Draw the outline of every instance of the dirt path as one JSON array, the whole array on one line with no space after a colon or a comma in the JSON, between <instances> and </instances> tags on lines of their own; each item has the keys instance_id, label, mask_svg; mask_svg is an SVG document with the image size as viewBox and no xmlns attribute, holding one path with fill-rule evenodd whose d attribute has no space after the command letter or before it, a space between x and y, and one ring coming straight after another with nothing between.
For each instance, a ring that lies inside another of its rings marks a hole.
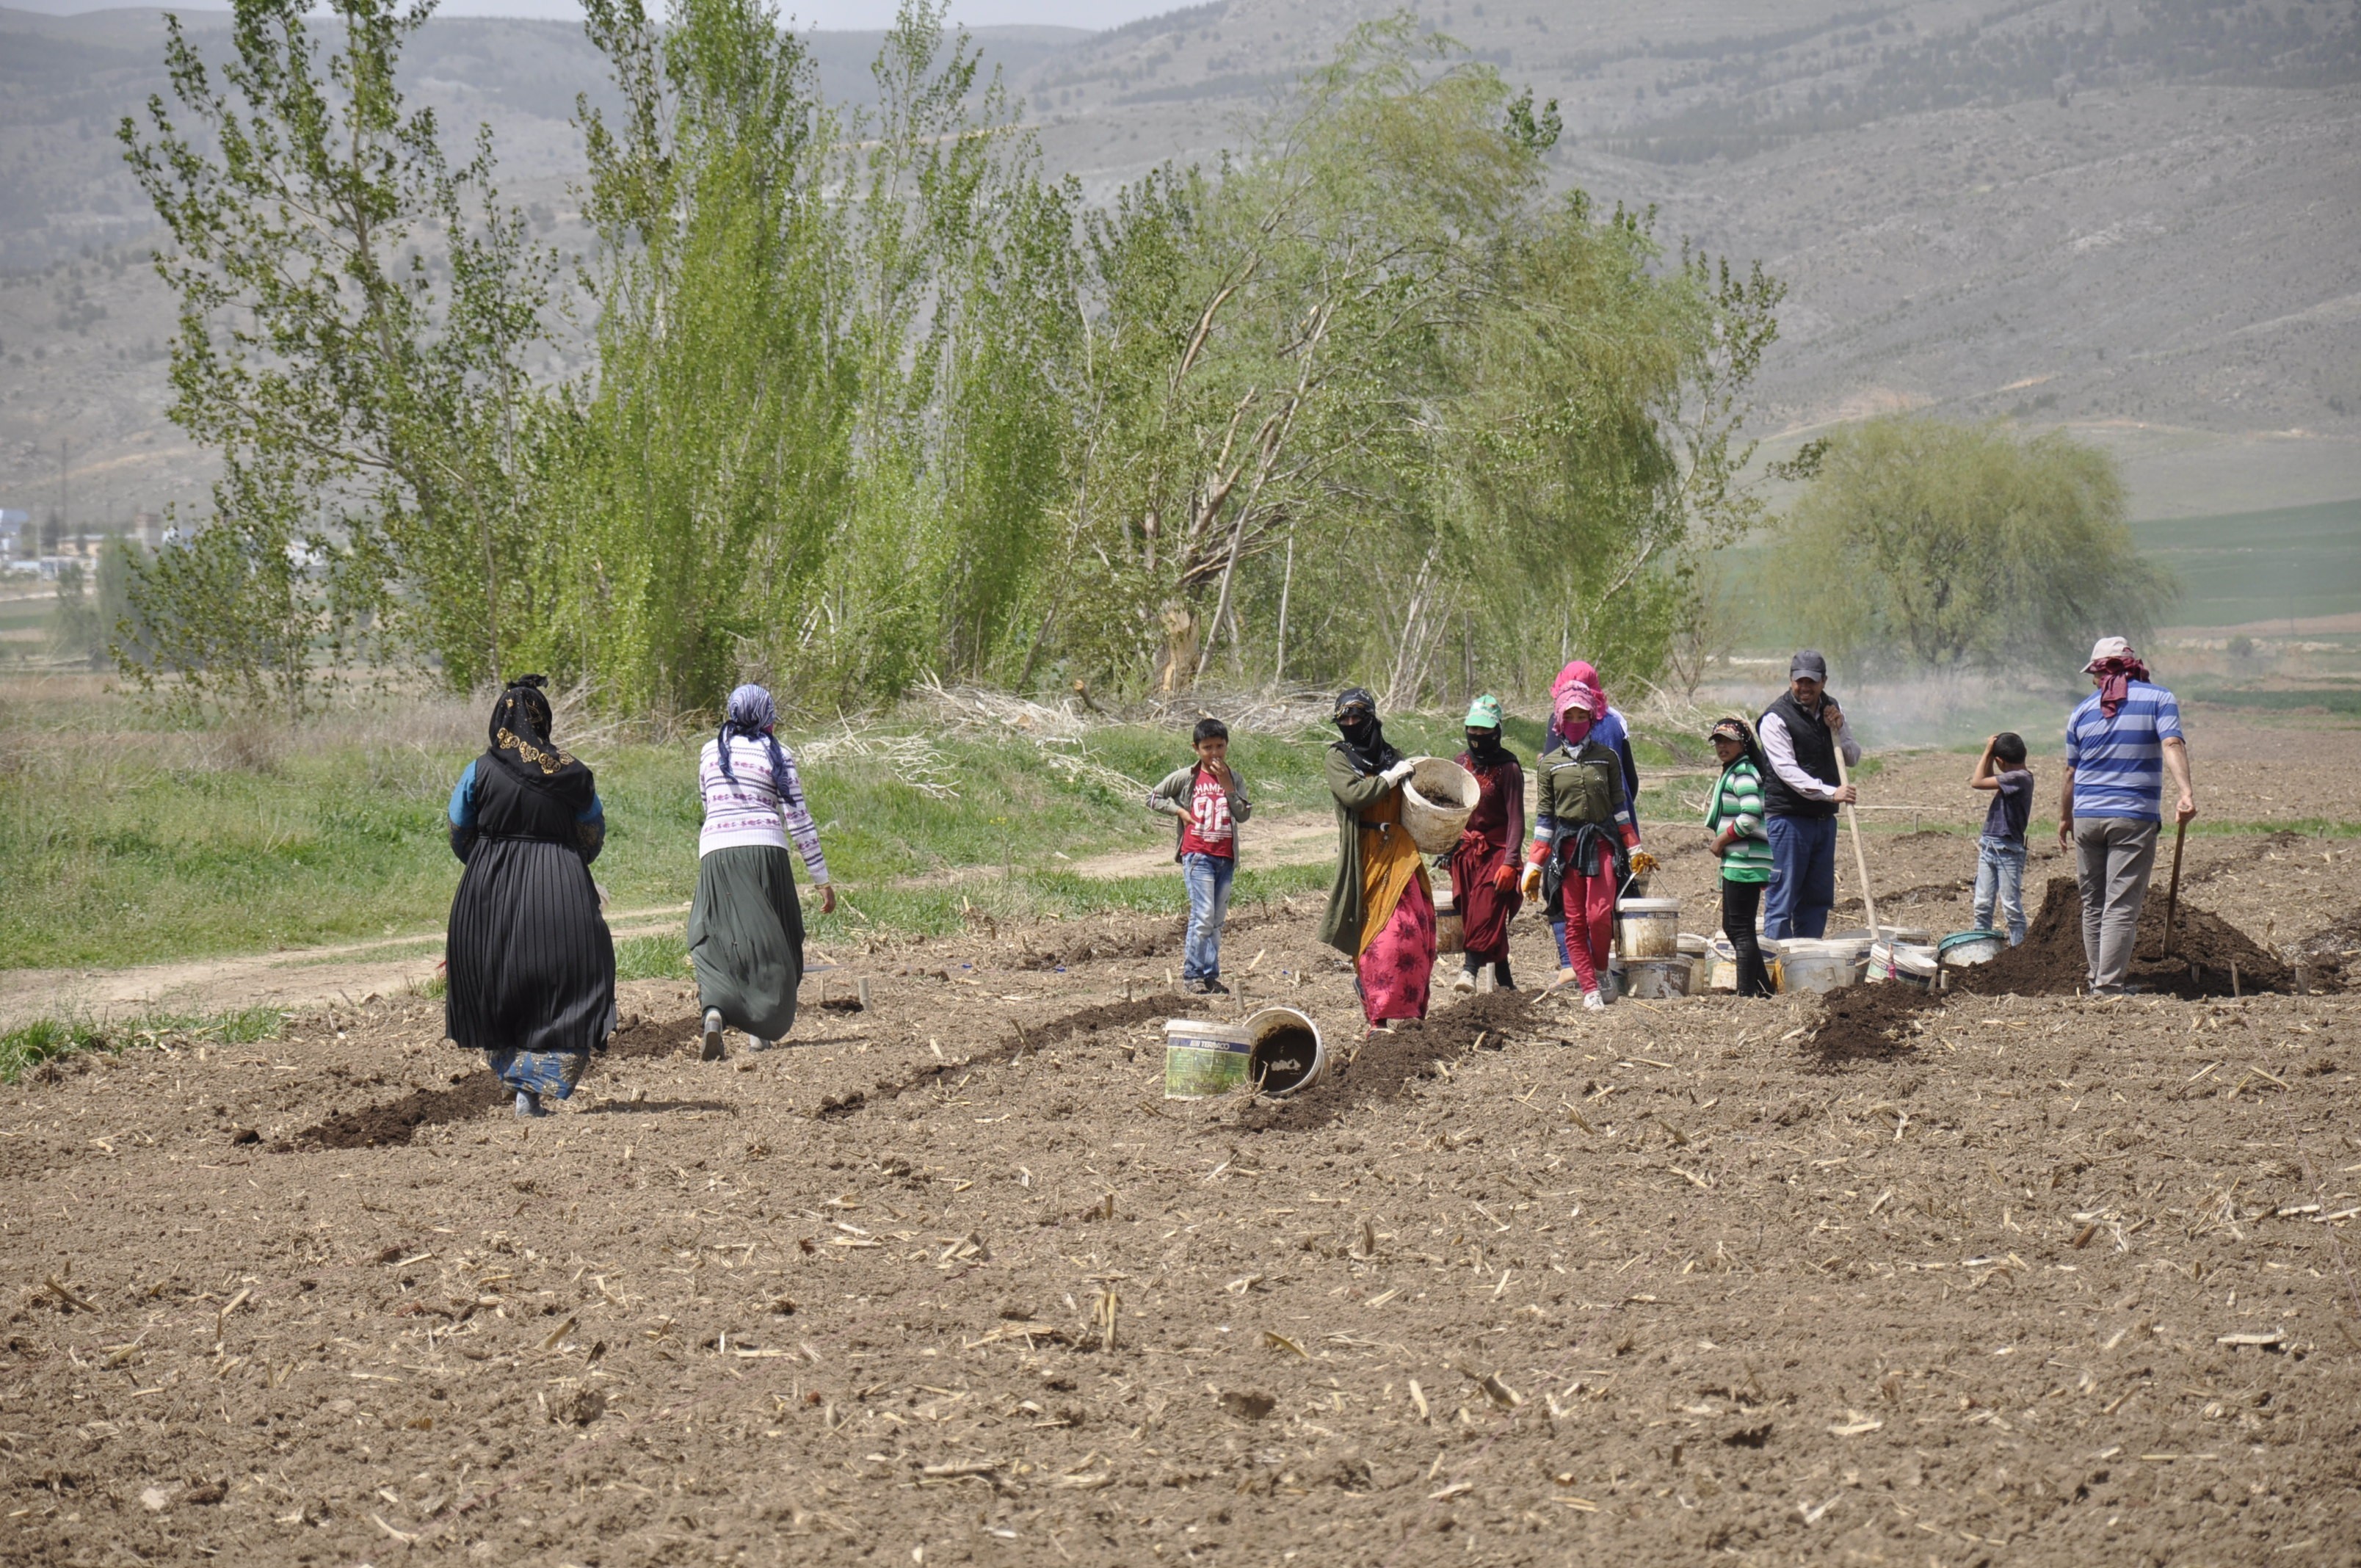
<instances>
[{"instance_id":1,"label":"dirt path","mask_svg":"<svg viewBox=\"0 0 2361 1568\"><path fill-rule=\"evenodd\" d=\"M414 994L433 979L441 959L441 932L357 943L109 970L0 970L0 1030L39 1017L117 1019L160 1014L204 1016L264 1005L296 1010L333 1005L357 1006L366 998ZM608 916L615 937L621 938L682 929L686 905L613 912Z\"/></svg>"},{"instance_id":2,"label":"dirt path","mask_svg":"<svg viewBox=\"0 0 2361 1568\"><path fill-rule=\"evenodd\" d=\"M1259 817L1240 828L1241 863L1257 866L1304 865L1333 859L1336 847L1336 830L1333 816L1300 813ZM1070 869L1078 875L1102 881L1149 875L1173 871L1173 853L1168 830L1153 848L1107 853L1071 862Z\"/></svg>"}]
</instances>

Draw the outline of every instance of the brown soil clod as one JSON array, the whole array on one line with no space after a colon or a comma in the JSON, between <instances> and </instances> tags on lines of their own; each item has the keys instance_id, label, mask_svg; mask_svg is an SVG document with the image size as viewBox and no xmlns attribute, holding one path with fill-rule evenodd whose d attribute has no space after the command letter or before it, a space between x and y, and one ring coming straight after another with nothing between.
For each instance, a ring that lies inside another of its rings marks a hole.
<instances>
[{"instance_id":1,"label":"brown soil clod","mask_svg":"<svg viewBox=\"0 0 2361 1568\"><path fill-rule=\"evenodd\" d=\"M1830 1065L1894 1058L1912 1050L1906 1034L1917 1011L1940 999L1915 987L1891 982L1871 986L1857 986L1832 992L1825 998L1819 1018L1808 1037L1813 1053L1824 1063Z\"/></svg>"},{"instance_id":2,"label":"brown soil clod","mask_svg":"<svg viewBox=\"0 0 2361 1568\"><path fill-rule=\"evenodd\" d=\"M336 1112L276 1146L274 1152L356 1149L409 1145L420 1128L467 1120L481 1115L511 1097L497 1075L487 1070L467 1075L452 1088L414 1091L385 1103L353 1113Z\"/></svg>"}]
</instances>

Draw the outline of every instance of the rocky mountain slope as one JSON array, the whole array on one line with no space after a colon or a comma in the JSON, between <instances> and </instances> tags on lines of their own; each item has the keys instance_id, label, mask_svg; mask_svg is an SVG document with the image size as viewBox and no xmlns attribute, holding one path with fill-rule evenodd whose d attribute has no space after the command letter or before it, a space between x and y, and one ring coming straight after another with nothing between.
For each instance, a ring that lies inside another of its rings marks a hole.
<instances>
[{"instance_id":1,"label":"rocky mountain slope","mask_svg":"<svg viewBox=\"0 0 2361 1568\"><path fill-rule=\"evenodd\" d=\"M1659 207L1662 233L1767 266L1792 285L1782 336L1762 383L1761 432L1789 445L1831 422L1898 406L2073 425L2125 455L2144 515L2238 510L2361 495L2361 301L2349 258L2361 234L2361 14L2345 5L2155 0L1932 0L1838 10L1805 0L1719 0L1636 9L1591 0L1425 0L1418 14L1565 115L1553 176L1609 200ZM63 491L76 525L201 499L208 466L161 419L170 306L139 260L152 231L110 134L161 82L159 13L130 9L62 19L0 9L0 505L47 510ZM982 41L1030 105L1050 161L1100 197L1160 161L1211 159L1358 24L1389 11L1383 0L1217 0L1101 33L990 28ZM412 89L456 126L492 125L510 192L529 203L546 238L579 245L568 184L580 164L575 94L600 93L599 60L576 29L555 23L456 19L431 22L412 48ZM816 34L813 41L830 93L861 97L876 35ZM192 12L191 29L217 48L226 18Z\"/></svg>"}]
</instances>

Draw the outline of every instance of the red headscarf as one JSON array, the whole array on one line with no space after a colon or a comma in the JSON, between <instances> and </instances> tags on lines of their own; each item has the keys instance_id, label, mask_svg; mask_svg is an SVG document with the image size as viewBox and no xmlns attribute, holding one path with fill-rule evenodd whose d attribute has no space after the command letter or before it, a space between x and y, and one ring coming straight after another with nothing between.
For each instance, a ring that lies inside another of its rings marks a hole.
<instances>
[{"instance_id":1,"label":"red headscarf","mask_svg":"<svg viewBox=\"0 0 2361 1568\"><path fill-rule=\"evenodd\" d=\"M2109 718L2115 717L2128 695L2128 685L2133 680L2148 681L2151 674L2137 655L2128 651L2123 655L2100 661L2091 666L2089 672L2100 677L2099 698L2103 713Z\"/></svg>"}]
</instances>

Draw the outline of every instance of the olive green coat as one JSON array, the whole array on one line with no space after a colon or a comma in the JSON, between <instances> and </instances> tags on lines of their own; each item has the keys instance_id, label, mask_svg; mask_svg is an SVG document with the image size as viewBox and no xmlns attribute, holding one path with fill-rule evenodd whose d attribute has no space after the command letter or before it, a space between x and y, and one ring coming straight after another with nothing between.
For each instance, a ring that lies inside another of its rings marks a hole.
<instances>
[{"instance_id":1,"label":"olive green coat","mask_svg":"<svg viewBox=\"0 0 2361 1568\"><path fill-rule=\"evenodd\" d=\"M1339 860L1335 878L1318 934L1320 940L1353 959L1358 957L1360 934L1366 915L1362 854L1359 835L1359 812L1390 795L1400 786L1387 784L1380 774L1360 773L1343 741L1332 742L1323 762L1323 775L1335 801L1339 840Z\"/></svg>"}]
</instances>

